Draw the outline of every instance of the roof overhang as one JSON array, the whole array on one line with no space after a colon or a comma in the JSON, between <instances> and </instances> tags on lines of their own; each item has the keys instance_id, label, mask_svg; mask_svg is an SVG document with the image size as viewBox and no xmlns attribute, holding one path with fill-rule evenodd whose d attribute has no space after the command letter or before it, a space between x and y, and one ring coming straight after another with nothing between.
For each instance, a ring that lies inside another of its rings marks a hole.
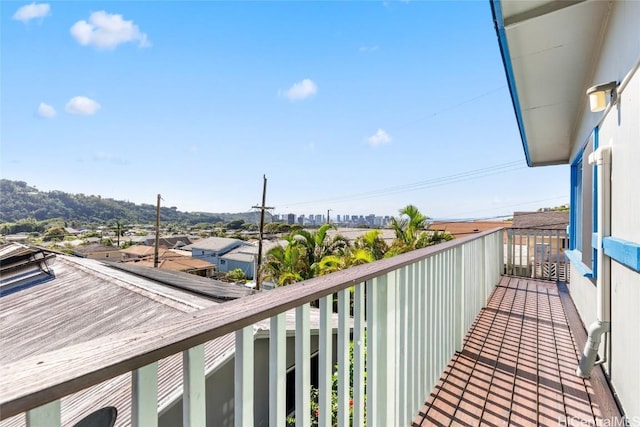
<instances>
[{"instance_id":1,"label":"roof overhang","mask_svg":"<svg viewBox=\"0 0 640 427\"><path fill-rule=\"evenodd\" d=\"M589 86L612 1L590 0L569 0L559 1L537 0L490 0L495 27L514 108L528 165L537 166L569 163L573 139L580 117L584 113L587 102L586 90Z\"/></svg>"}]
</instances>

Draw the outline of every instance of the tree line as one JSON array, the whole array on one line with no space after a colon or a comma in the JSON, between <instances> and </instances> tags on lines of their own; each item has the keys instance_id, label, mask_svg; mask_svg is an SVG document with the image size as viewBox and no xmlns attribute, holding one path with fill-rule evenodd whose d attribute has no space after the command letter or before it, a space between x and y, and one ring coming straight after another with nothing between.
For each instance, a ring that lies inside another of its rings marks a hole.
<instances>
[{"instance_id":1,"label":"tree line","mask_svg":"<svg viewBox=\"0 0 640 427\"><path fill-rule=\"evenodd\" d=\"M154 223L156 216L156 206L152 204L140 204L92 195L66 193L62 191L41 191L23 181L15 181L4 179L0 181L0 194L2 201L0 205L0 223L15 223L19 221L29 219L37 221L44 221L54 219L60 219L82 223L106 223L118 220L128 223L139 224ZM161 206L160 212L161 220L187 225L192 225L200 223L208 223L225 222L233 220L240 220L257 223L259 219L259 212L232 213L181 212L175 207L167 207Z\"/></svg>"}]
</instances>

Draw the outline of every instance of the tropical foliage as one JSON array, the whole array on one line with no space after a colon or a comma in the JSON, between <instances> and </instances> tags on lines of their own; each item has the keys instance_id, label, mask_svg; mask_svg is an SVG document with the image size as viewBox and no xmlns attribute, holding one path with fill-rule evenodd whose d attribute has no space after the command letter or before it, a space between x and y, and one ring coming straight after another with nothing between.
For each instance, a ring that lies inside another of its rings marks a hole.
<instances>
[{"instance_id":1,"label":"tropical foliage","mask_svg":"<svg viewBox=\"0 0 640 427\"><path fill-rule=\"evenodd\" d=\"M394 241L389 245L383 240L381 230L369 230L352 242L339 234L330 235L330 230L337 228L330 224L325 224L315 231L300 229L292 231L285 239L287 243L283 246L276 246L267 252L265 261L261 267L260 272L263 282L272 282L280 286L346 269L358 265L433 245L454 238L448 233L428 229L428 217L424 215L413 205L409 205L399 211L400 216L392 219L392 225L395 235Z\"/></svg>"}]
</instances>

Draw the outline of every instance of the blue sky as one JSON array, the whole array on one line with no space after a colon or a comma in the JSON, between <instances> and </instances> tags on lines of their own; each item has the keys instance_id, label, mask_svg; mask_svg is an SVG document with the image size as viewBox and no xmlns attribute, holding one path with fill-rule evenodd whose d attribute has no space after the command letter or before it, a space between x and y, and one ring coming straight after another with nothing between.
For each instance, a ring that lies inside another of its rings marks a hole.
<instances>
[{"instance_id":1,"label":"blue sky","mask_svg":"<svg viewBox=\"0 0 640 427\"><path fill-rule=\"evenodd\" d=\"M272 213L310 213L395 215L407 203L436 218L484 218L568 203L568 167L527 168L502 65L488 1L316 2L278 1L156 1L61 2L37 3L5 1L0 5L1 67L1 178L25 181L43 191L58 190L153 204L159 192L165 205L184 211L245 212L261 200L263 174L268 178L267 204L275 207Z\"/></svg>"}]
</instances>

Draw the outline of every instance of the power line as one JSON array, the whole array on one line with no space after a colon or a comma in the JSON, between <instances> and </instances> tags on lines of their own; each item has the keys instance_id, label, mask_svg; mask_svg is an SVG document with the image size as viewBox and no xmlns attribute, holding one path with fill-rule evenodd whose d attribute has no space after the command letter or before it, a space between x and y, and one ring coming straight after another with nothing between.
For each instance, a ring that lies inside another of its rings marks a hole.
<instances>
[{"instance_id":1,"label":"power line","mask_svg":"<svg viewBox=\"0 0 640 427\"><path fill-rule=\"evenodd\" d=\"M428 180L391 187L383 189L323 199L311 201L299 202L284 204L286 207L345 201L359 200L412 191L441 186L499 174L528 168L522 165L522 160L514 161L473 170L458 173L442 177L433 178Z\"/></svg>"}]
</instances>

